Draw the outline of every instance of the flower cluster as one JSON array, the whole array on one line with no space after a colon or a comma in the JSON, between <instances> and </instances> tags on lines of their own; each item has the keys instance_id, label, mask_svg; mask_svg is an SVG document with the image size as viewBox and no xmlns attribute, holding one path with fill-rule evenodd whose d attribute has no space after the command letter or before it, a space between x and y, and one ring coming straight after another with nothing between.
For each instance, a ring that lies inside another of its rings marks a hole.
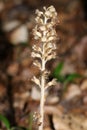
<instances>
[{"instance_id":1,"label":"flower cluster","mask_svg":"<svg viewBox=\"0 0 87 130\"><path fill-rule=\"evenodd\" d=\"M57 35L55 30L55 26L57 22L57 13L54 7L52 6L51 6L47 8L45 7L43 7L44 12L43 10L43 12L38 10L37 8L36 12L36 16L37 15L35 19L36 21L36 25L34 29L33 30L34 39L37 40L39 40L41 44L39 48L37 45L35 45L33 47L32 57L40 59L42 61L44 61L44 66L46 63L46 62L56 57L56 51L55 53L56 48L55 41L56 43ZM40 61L36 60L35 62L34 60L34 65L38 66L41 71L44 71L45 74L44 75L48 74L47 70L45 69L45 65L43 69L42 64ZM40 86L40 84L39 79L37 79L34 75L33 80L36 84ZM54 83L53 80L51 85Z\"/></svg>"}]
</instances>

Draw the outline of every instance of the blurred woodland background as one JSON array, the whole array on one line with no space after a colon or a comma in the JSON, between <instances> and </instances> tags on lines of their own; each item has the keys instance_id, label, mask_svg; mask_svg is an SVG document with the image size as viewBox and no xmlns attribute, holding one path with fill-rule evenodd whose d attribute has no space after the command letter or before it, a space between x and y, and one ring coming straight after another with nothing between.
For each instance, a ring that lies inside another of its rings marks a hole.
<instances>
[{"instance_id":1,"label":"blurred woodland background","mask_svg":"<svg viewBox=\"0 0 87 130\"><path fill-rule=\"evenodd\" d=\"M32 75L38 75L39 71L33 64L33 60L31 57L32 45L37 43L33 38L32 31L35 25L35 10L38 9L42 10L43 5L47 7L50 5L54 5L58 14L58 25L56 29L58 34L58 39L56 44L58 49L57 50L57 56L56 60L52 60L47 64L47 68L51 70L51 74L48 80L50 80L54 77L56 77L58 81L58 85L50 88L47 94L47 98L45 106L45 124L44 129L47 130L87 130L87 0L0 0L0 114L1 114L7 117L11 124L11 126L20 126L27 130L32 124L32 130L36 130L38 126L37 119L33 121L29 120L32 113L37 112L39 106L40 92L31 81ZM5 125L0 122L0 130L6 130Z\"/></svg>"}]
</instances>

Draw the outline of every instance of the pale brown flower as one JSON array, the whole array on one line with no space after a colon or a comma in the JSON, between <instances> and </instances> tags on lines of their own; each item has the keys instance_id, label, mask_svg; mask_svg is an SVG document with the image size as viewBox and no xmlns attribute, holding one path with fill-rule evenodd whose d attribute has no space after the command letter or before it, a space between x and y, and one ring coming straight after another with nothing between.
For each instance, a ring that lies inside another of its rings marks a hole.
<instances>
[{"instance_id":1,"label":"pale brown flower","mask_svg":"<svg viewBox=\"0 0 87 130\"><path fill-rule=\"evenodd\" d=\"M51 80L53 81L47 82L48 77L50 72L46 70L46 63L50 60L56 58L56 47L55 43L57 39L57 34L55 28L56 23L57 19L57 13L54 7L52 6L51 6L47 8L45 7L43 7L43 12L38 10L37 8L36 12L36 16L37 15L35 19L36 23L36 25L34 29L33 30L34 39L37 40L39 40L40 44L41 44L39 48L37 45L35 45L32 47L33 51L31 55L33 56L31 57L38 59L36 60L35 60L33 64L39 68L40 70L40 77L38 78L34 76L32 79L33 82L40 88L41 92L40 109L40 116L41 116L39 120L41 124L39 127L39 130L43 130L43 121L44 115L43 111L45 110L43 110L44 102L45 94L44 94L47 89L51 86L56 85L56 79Z\"/></svg>"}]
</instances>

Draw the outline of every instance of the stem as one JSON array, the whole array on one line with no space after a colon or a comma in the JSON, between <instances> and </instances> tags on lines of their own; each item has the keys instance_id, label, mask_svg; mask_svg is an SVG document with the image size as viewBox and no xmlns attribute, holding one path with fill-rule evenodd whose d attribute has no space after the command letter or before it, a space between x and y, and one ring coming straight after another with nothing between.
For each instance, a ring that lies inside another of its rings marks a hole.
<instances>
[{"instance_id":1,"label":"stem","mask_svg":"<svg viewBox=\"0 0 87 130\"><path fill-rule=\"evenodd\" d=\"M41 71L42 75L41 76L41 93L40 106L40 117L41 115L39 122L40 120L41 125L39 126L39 130L43 130L44 124L44 95L45 81L45 77L43 73L45 70L45 63L44 54L45 52L44 47L44 43L42 43L42 64ZM44 18L44 23L45 25L47 20L45 16ZM43 32L43 36L46 36L46 32Z\"/></svg>"},{"instance_id":2,"label":"stem","mask_svg":"<svg viewBox=\"0 0 87 130\"><path fill-rule=\"evenodd\" d=\"M40 120L41 125L39 126L39 130L43 130L43 126L44 118L44 94L45 82L45 78L43 74L42 73L41 80L41 94L40 107L40 117L41 115L39 122ZM43 72L45 68L45 62L43 58L42 63L42 67L41 71Z\"/></svg>"}]
</instances>

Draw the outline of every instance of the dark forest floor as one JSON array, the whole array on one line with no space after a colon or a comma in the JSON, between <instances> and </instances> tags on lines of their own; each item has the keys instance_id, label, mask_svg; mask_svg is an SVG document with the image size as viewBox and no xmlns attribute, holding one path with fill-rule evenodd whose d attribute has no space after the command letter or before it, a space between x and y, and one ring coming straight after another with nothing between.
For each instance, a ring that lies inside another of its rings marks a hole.
<instances>
[{"instance_id":1,"label":"dark forest floor","mask_svg":"<svg viewBox=\"0 0 87 130\"><path fill-rule=\"evenodd\" d=\"M12 126L22 126L28 129L29 125L29 118L31 114L38 111L39 109L40 92L36 89L34 84L32 84L31 79L33 75L39 75L39 70L33 66L33 60L31 57L32 46L37 41L34 41L32 33L32 29L34 28L35 24L34 20L35 16L35 9L40 9L44 6L54 5L58 13L58 19L59 23L56 29L58 34L57 48L57 57L55 61L51 61L47 64L47 68L50 68L51 72L54 70L59 63L63 62L63 67L61 73L62 76L66 76L75 73L82 76L79 78L75 78L71 81L67 83L59 81L57 86L50 88L47 94L47 98L45 106L45 117L44 130L87 130L87 16L85 8L84 10L83 2L85 1L73 0L51 0L47 1L33 0L20 0L19 2L15 0L8 0L4 2L0 0L0 113L6 116L11 123ZM38 128L37 121L32 121L32 129L36 130ZM1 123L0 130L5 129L5 126ZM85 5L86 7L86 2Z\"/></svg>"}]
</instances>

